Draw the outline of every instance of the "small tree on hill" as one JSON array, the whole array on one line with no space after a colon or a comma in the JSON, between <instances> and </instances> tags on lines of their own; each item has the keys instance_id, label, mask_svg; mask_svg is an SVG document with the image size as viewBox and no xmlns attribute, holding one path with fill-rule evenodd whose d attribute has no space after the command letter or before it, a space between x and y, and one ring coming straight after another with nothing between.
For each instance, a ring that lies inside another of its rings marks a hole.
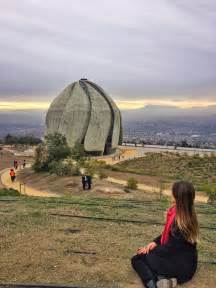
<instances>
[{"instance_id":1,"label":"small tree on hill","mask_svg":"<svg viewBox=\"0 0 216 288\"><path fill-rule=\"evenodd\" d=\"M53 162L57 162L65 159L71 155L71 150L67 143L66 138L66 137L58 133L54 133L56 134L50 134L45 137L45 139L44 143L43 143L37 147L36 151L35 160L33 167L35 171L49 171L49 167L53 167L54 166L50 164Z\"/></svg>"},{"instance_id":2,"label":"small tree on hill","mask_svg":"<svg viewBox=\"0 0 216 288\"><path fill-rule=\"evenodd\" d=\"M48 153L46 145L43 143L39 145L38 146L35 151L35 160L33 165L33 169L37 172L44 171L48 171Z\"/></svg>"},{"instance_id":3,"label":"small tree on hill","mask_svg":"<svg viewBox=\"0 0 216 288\"><path fill-rule=\"evenodd\" d=\"M71 156L77 163L82 164L85 162L86 158L86 154L84 148L84 146L83 145L78 143L77 141L72 149L71 154Z\"/></svg>"}]
</instances>

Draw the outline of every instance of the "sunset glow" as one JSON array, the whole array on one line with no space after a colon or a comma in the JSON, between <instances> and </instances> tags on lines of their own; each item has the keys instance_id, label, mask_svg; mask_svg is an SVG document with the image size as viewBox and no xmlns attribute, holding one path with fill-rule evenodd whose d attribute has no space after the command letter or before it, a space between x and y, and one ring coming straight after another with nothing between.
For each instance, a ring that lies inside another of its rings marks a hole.
<instances>
[{"instance_id":1,"label":"sunset glow","mask_svg":"<svg viewBox=\"0 0 216 288\"><path fill-rule=\"evenodd\" d=\"M216 102L202 101L203 100L197 101L173 101L169 100L153 99L145 99L143 100L134 101L130 100L115 100L115 101L117 105L121 110L125 110L138 109L146 106L147 105L173 106L175 107L184 108L201 107L205 107L213 105L216 105ZM0 111L31 110L46 110L49 108L50 102L13 102L0 101Z\"/></svg>"}]
</instances>

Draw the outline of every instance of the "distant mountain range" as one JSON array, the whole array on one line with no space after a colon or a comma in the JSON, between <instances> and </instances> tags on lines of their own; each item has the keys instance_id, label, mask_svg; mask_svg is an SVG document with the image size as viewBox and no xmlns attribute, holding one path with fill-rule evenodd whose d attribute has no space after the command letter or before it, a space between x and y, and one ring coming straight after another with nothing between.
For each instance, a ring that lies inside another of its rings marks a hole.
<instances>
[{"instance_id":1,"label":"distant mountain range","mask_svg":"<svg viewBox=\"0 0 216 288\"><path fill-rule=\"evenodd\" d=\"M131 110L126 110L122 111L122 116L124 121L144 121L155 120L153 121L160 120L169 120L173 119L184 120L188 119L188 120L196 118L201 120L202 119L210 118L214 119L215 122L216 120L216 105L209 106L201 108L200 107L186 108L181 108L170 106L148 105L144 107L139 109Z\"/></svg>"},{"instance_id":2,"label":"distant mountain range","mask_svg":"<svg viewBox=\"0 0 216 288\"><path fill-rule=\"evenodd\" d=\"M205 127L211 125L211 131L216 131L216 106L210 106L202 108L198 107L190 108L181 108L169 106L148 105L142 108L131 110L123 110L122 113L123 126L127 126L127 123L139 122L143 123L147 122L151 122L155 123L159 125L162 120L167 125L171 123L175 122L175 126L181 125L187 123L188 127L195 125L196 126L201 124ZM31 133L40 136L42 135L44 130L45 120L46 111L42 110L18 110L14 111L0 111L0 137L4 137L7 133L16 134L27 134Z\"/></svg>"}]
</instances>

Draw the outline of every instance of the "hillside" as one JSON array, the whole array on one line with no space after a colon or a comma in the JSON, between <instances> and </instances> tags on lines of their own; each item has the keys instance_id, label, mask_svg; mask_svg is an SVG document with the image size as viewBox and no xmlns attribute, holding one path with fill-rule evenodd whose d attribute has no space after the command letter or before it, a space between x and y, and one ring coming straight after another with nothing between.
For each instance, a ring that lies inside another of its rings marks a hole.
<instances>
[{"instance_id":1,"label":"hillside","mask_svg":"<svg viewBox=\"0 0 216 288\"><path fill-rule=\"evenodd\" d=\"M161 231L164 220L164 211L170 204L166 201L153 200L147 193L146 200L130 199L96 198L89 194L78 196L72 196L68 198L52 199L25 197L16 197L4 196L0 197L0 207L1 211L0 224L1 238L0 247L1 251L0 266L0 282L5 283L48 283L78 285L84 287L131 287L136 288L141 287L137 277L130 267L130 259L139 247L151 241L153 237L158 235ZM216 279L216 267L212 262L216 257L215 240L216 234L215 217L216 209L209 205L197 204L196 208L201 226L201 240L199 244L199 265L198 272L192 282L181 287L197 288L214 287Z\"/></svg>"}]
</instances>

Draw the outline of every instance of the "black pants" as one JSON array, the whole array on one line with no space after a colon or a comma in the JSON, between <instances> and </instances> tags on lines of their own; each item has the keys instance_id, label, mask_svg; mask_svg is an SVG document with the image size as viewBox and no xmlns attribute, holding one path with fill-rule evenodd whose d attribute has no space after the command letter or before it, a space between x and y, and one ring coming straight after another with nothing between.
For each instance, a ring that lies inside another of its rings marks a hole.
<instances>
[{"instance_id":1,"label":"black pants","mask_svg":"<svg viewBox=\"0 0 216 288\"><path fill-rule=\"evenodd\" d=\"M145 287L145 285L151 280L157 281L157 277L156 273L153 272L149 266L146 260L146 256L145 254L141 254L139 255L135 255L131 260L131 262L132 266L137 273L141 279Z\"/></svg>"}]
</instances>

